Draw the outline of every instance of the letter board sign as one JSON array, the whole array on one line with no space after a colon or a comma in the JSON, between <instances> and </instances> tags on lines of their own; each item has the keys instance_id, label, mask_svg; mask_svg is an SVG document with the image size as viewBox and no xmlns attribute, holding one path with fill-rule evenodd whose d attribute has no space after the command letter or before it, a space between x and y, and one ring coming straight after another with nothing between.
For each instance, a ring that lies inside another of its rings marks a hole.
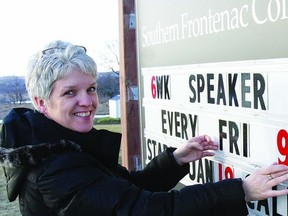
<instances>
[{"instance_id":1,"label":"letter board sign","mask_svg":"<svg viewBox=\"0 0 288 216\"><path fill-rule=\"evenodd\" d=\"M181 182L185 185L200 183L213 182L228 178L239 177L244 178L255 169L276 162L288 165L288 42L288 0L246 0L242 1L214 0L195 1L183 0L136 0L136 22L139 88L139 100L141 104L141 133L144 165L168 147L177 147L193 136L208 134L219 143L219 149L213 158L206 158L191 164L190 172ZM287 215L288 209L287 203L288 199L286 195L272 199L248 203L249 215ZM277 186L280 189L288 185L285 183Z\"/></svg>"}]
</instances>

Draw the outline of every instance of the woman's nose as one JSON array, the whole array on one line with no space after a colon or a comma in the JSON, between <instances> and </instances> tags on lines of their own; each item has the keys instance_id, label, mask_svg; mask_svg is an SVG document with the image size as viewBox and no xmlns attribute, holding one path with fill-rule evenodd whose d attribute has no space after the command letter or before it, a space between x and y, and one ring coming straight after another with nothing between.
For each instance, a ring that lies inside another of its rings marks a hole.
<instances>
[{"instance_id":1,"label":"woman's nose","mask_svg":"<svg viewBox=\"0 0 288 216\"><path fill-rule=\"evenodd\" d=\"M87 94L82 94L79 96L78 103L80 106L91 106L92 104L92 100L91 96L90 96L86 93Z\"/></svg>"}]
</instances>

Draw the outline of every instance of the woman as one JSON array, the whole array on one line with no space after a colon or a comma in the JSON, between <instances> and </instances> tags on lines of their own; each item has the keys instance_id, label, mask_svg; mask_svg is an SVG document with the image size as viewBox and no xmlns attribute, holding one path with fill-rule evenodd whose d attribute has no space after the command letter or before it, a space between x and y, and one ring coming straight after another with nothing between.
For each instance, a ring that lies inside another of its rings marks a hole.
<instances>
[{"instance_id":1,"label":"woman","mask_svg":"<svg viewBox=\"0 0 288 216\"><path fill-rule=\"evenodd\" d=\"M29 95L36 111L24 108L12 110L4 120L1 136L1 158L7 181L8 200L13 201L19 196L20 210L23 215L77 215L81 216L96 215L106 216L113 215L158 215L182 215L247 215L246 201L263 199L288 193L288 190L272 191L272 187L288 178L288 168L283 165L274 165L258 170L245 179L233 179L201 185L187 186L179 191L171 190L189 171L189 162L208 156L213 156L217 146L208 136L201 136L192 138L184 145L176 149L170 148L156 157L141 171L129 173L126 169L118 164L118 158L121 138L120 134L114 133L104 130L97 130L93 128L93 119L98 106L98 98L96 88L96 65L92 58L87 55L84 47L61 41L54 41L32 58L26 79L26 84Z\"/></svg>"}]
</instances>

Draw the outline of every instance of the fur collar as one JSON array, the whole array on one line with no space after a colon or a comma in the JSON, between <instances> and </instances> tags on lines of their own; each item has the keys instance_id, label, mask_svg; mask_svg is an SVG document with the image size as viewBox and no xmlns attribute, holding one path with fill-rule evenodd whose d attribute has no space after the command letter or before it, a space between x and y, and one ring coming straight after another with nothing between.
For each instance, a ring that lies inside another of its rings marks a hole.
<instances>
[{"instance_id":1,"label":"fur collar","mask_svg":"<svg viewBox=\"0 0 288 216\"><path fill-rule=\"evenodd\" d=\"M4 118L2 128L2 137L0 137L0 146L2 147L15 149L21 147L28 145L38 145L41 143L57 143L61 140L70 140L81 146L82 151L88 152L105 164L113 166L117 166L121 140L121 134L112 132L105 130L97 130L94 128L90 131L86 133L76 132L62 126L40 113L39 112L24 108L15 108Z\"/></svg>"},{"instance_id":2,"label":"fur collar","mask_svg":"<svg viewBox=\"0 0 288 216\"><path fill-rule=\"evenodd\" d=\"M0 147L0 163L5 167L32 167L42 162L46 159L53 154L59 153L70 152L78 152L82 151L80 146L77 144L71 141L66 140L62 140L58 143L50 144L49 143L45 143L37 145L29 145L21 147L14 149L10 148L8 149Z\"/></svg>"}]
</instances>

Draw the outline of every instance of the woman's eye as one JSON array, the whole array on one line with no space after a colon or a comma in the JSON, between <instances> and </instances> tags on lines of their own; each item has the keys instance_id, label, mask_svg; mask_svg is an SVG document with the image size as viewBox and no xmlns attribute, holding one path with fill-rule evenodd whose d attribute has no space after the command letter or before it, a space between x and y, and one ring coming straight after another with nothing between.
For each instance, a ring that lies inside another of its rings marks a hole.
<instances>
[{"instance_id":1,"label":"woman's eye","mask_svg":"<svg viewBox=\"0 0 288 216\"><path fill-rule=\"evenodd\" d=\"M88 87L88 92L95 92L96 91L96 87L90 87L89 89Z\"/></svg>"},{"instance_id":2,"label":"woman's eye","mask_svg":"<svg viewBox=\"0 0 288 216\"><path fill-rule=\"evenodd\" d=\"M73 91L71 90L69 91L67 91L63 94L66 95L73 95Z\"/></svg>"}]
</instances>

